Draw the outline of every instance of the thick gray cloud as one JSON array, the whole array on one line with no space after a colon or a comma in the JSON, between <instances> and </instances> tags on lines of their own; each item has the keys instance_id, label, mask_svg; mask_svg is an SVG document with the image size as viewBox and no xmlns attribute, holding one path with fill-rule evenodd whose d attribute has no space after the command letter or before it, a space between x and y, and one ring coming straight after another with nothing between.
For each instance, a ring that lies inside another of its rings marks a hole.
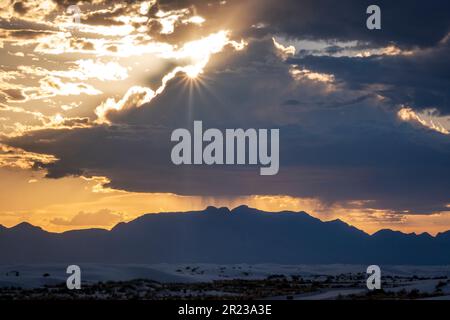
<instances>
[{"instance_id":1,"label":"thick gray cloud","mask_svg":"<svg viewBox=\"0 0 450 320\"><path fill-rule=\"evenodd\" d=\"M309 56L290 59L290 62L319 72L332 73L340 80L344 81L349 88L370 89L373 93L377 93L391 99L394 104L405 104L417 109L424 109L435 108L442 114L446 115L450 114L450 58L450 40L433 48L416 52L415 54L409 55L358 57Z\"/></svg>"},{"instance_id":2,"label":"thick gray cloud","mask_svg":"<svg viewBox=\"0 0 450 320\"><path fill-rule=\"evenodd\" d=\"M432 1L428 3L418 0L403 0L397 1L381 0L376 2L365 0L346 0L337 2L332 0L308 0L298 1L294 0L274 1L267 0L266 5L262 7L262 14L270 29L284 33L294 38L303 37L329 39L366 41L380 45L391 43L395 43L401 46L432 46L441 40L450 30L450 3L443 1ZM376 3L382 10L382 29L378 31L371 31L366 28L367 13L365 14L367 7Z\"/></svg>"},{"instance_id":3,"label":"thick gray cloud","mask_svg":"<svg viewBox=\"0 0 450 320\"><path fill-rule=\"evenodd\" d=\"M243 35L264 36L271 34L285 35L289 38L300 39L353 41L357 40L370 43L375 46L383 46L389 44L395 44L404 48L433 46L445 37L450 30L450 3L446 1L432 1L425 3L420 0L380 0L375 2L368 0L345 0L341 1L329 0L251 0L247 1L237 0L228 0L225 5L220 5L220 0L207 1L199 0L159 0L159 6L165 10L185 8L193 5L198 13L208 18L211 25L224 27L228 27L239 32ZM375 3L382 9L382 30L373 31L366 29L367 7ZM257 29L250 27L259 23L266 27ZM184 32L180 26L179 31Z\"/></svg>"}]
</instances>

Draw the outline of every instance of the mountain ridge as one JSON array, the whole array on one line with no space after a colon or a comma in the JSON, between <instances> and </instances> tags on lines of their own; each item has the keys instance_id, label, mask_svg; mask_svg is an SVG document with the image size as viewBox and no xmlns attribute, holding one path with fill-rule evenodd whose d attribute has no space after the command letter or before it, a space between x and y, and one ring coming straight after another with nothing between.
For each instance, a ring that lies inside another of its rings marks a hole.
<instances>
[{"instance_id":1,"label":"mountain ridge","mask_svg":"<svg viewBox=\"0 0 450 320\"><path fill-rule=\"evenodd\" d=\"M51 233L25 222L10 228L0 229L0 263L98 262L103 263L174 263L191 262L214 263L272 263L293 264L344 263L405 264L450 264L450 230L433 236L426 233L418 234L383 229L371 235L338 219L324 222L302 211L267 212L242 205L231 210L225 207L219 208L210 206L203 210L186 212L169 212L154 214L145 214L131 221L119 223L110 230L102 229L91 229L73 230L60 233Z\"/></svg>"},{"instance_id":2,"label":"mountain ridge","mask_svg":"<svg viewBox=\"0 0 450 320\"><path fill-rule=\"evenodd\" d=\"M316 219L323 223L341 223L371 236L384 232L391 232L406 235L413 235L418 236L425 235L434 238L442 236L450 236L450 230L443 231L439 232L434 236L427 232L417 233L415 232L407 233L397 230L386 228L378 230L371 234L368 233L338 218L333 220L322 220L311 215L304 211L293 211L287 210L272 212L270 212L249 207L246 205L241 205L233 209L230 209L226 207L207 206L204 210L171 212L168 211L151 213L145 213L138 217L128 222L120 222L113 226L110 230L102 228L73 229L61 232L54 232L46 230L40 226L36 226L30 223L25 221L13 226L9 227L0 224L0 230L6 229L10 230L25 225L32 227L36 229L40 229L45 232L57 234L62 234L70 232L84 231L89 230L102 230L110 232L115 228L120 225L126 224L147 216L152 215L178 214L193 213L195 212L208 214L207 210L216 209L219 211L225 209L230 213L239 208L247 208L258 211L261 213L278 214L286 214L305 215L313 219Z\"/></svg>"}]
</instances>

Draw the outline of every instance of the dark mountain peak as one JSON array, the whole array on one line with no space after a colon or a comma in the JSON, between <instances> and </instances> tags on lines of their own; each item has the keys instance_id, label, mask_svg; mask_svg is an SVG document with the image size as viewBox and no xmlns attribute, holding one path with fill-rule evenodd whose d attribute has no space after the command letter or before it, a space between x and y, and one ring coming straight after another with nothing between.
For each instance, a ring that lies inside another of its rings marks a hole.
<instances>
[{"instance_id":1,"label":"dark mountain peak","mask_svg":"<svg viewBox=\"0 0 450 320\"><path fill-rule=\"evenodd\" d=\"M350 225L343 221L339 219L335 219L333 220L327 221L326 223L330 224L341 225L350 226Z\"/></svg>"},{"instance_id":2,"label":"dark mountain peak","mask_svg":"<svg viewBox=\"0 0 450 320\"><path fill-rule=\"evenodd\" d=\"M40 227L35 226L27 222L22 222L10 228L9 229L9 230L14 231L43 231L41 232L45 231Z\"/></svg>"},{"instance_id":3,"label":"dark mountain peak","mask_svg":"<svg viewBox=\"0 0 450 320\"><path fill-rule=\"evenodd\" d=\"M237 207L236 207L230 211L235 214L250 213L254 213L263 212L257 209L253 208L252 208L246 205L241 205Z\"/></svg>"},{"instance_id":4,"label":"dark mountain peak","mask_svg":"<svg viewBox=\"0 0 450 320\"><path fill-rule=\"evenodd\" d=\"M225 207L222 207L218 208L214 206L209 206L202 212L209 214L209 213L218 214L226 214L230 213L230 212L229 208Z\"/></svg>"},{"instance_id":5,"label":"dark mountain peak","mask_svg":"<svg viewBox=\"0 0 450 320\"><path fill-rule=\"evenodd\" d=\"M238 206L231 210L234 211L239 211L246 210L250 209L250 207L246 205L242 205Z\"/></svg>"},{"instance_id":6,"label":"dark mountain peak","mask_svg":"<svg viewBox=\"0 0 450 320\"><path fill-rule=\"evenodd\" d=\"M343 221L339 219L336 219L334 220L323 222L329 225L333 225L337 227L346 228L354 228L354 227Z\"/></svg>"},{"instance_id":7,"label":"dark mountain peak","mask_svg":"<svg viewBox=\"0 0 450 320\"><path fill-rule=\"evenodd\" d=\"M406 236L406 234L402 232L389 229L381 229L373 234L372 236L375 237L385 237L383 238L389 237L402 236Z\"/></svg>"},{"instance_id":8,"label":"dark mountain peak","mask_svg":"<svg viewBox=\"0 0 450 320\"><path fill-rule=\"evenodd\" d=\"M427 232L422 232L424 233L417 234L418 237L426 239L431 239L434 237L432 236Z\"/></svg>"}]
</instances>

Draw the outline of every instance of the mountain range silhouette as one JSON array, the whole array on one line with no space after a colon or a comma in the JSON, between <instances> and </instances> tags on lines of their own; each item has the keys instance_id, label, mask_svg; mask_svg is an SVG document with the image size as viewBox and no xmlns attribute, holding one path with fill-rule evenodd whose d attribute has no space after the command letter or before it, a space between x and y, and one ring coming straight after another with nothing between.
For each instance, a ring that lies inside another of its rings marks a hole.
<instances>
[{"instance_id":1,"label":"mountain range silhouette","mask_svg":"<svg viewBox=\"0 0 450 320\"><path fill-rule=\"evenodd\" d=\"M209 207L201 211L147 214L127 223L119 223L112 230L94 229L69 231L62 233L51 233L25 222L10 228L6 228L0 225L0 264L82 263L215 263L219 264L240 263L319 264L394 264L435 265L450 264L450 231L439 233L434 237L426 233L420 234L409 234L385 229L370 235L339 220L324 222L303 212L266 212L244 206L240 206L234 209Z\"/></svg>"}]
</instances>

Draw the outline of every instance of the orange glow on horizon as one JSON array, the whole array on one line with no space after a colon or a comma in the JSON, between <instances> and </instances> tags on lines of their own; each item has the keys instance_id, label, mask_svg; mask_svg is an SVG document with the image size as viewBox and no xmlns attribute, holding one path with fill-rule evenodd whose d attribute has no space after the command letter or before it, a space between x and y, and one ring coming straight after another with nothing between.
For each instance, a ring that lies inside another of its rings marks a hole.
<instances>
[{"instance_id":1,"label":"orange glow on horizon","mask_svg":"<svg viewBox=\"0 0 450 320\"><path fill-rule=\"evenodd\" d=\"M108 180L102 176L89 179L69 177L58 179L46 179L42 175L18 169L0 169L0 178L4 182L0 186L0 224L9 227L25 221L49 231L60 232L77 229L98 228L110 229L118 223L130 221L144 214L164 212L183 212L204 209L208 206L227 207L231 209L244 204L260 210L274 212L284 211L305 212L323 221L339 219L368 233L372 233L387 228L407 233L414 232L418 233L427 232L434 235L439 232L446 231L450 223L450 211L432 215L404 215L394 220L388 211L364 209L364 203L356 204L326 206L318 199L283 196L246 196L230 198L218 198L194 196L183 196L167 193L139 193L116 190L103 187Z\"/></svg>"}]
</instances>

